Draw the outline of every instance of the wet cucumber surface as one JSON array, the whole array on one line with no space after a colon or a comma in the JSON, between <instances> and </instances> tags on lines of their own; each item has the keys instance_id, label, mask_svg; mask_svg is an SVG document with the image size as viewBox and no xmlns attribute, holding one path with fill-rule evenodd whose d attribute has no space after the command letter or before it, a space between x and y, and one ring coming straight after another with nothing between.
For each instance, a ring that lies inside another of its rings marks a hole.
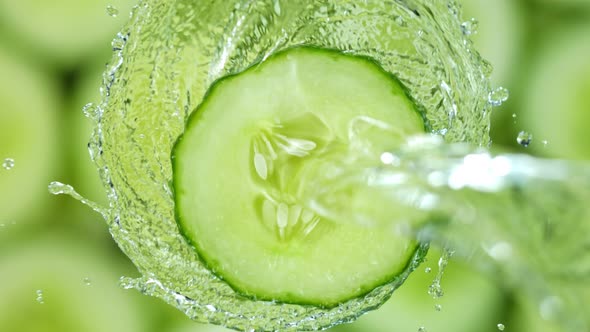
<instances>
[{"instance_id":1,"label":"wet cucumber surface","mask_svg":"<svg viewBox=\"0 0 590 332\"><path fill-rule=\"evenodd\" d=\"M177 142L172 153L174 194L179 228L209 268L241 294L258 299L329 307L364 294L394 278L406 268L418 246L416 242L389 230L382 230L325 218L304 207L308 190L318 172L338 172L338 163L344 162L353 154L393 149L411 135L424 132L424 121L402 85L395 78L367 59L345 55L335 51L307 48L294 48L278 53L242 73L222 79L213 84L204 100L188 119L184 133Z\"/></svg>"}]
</instances>

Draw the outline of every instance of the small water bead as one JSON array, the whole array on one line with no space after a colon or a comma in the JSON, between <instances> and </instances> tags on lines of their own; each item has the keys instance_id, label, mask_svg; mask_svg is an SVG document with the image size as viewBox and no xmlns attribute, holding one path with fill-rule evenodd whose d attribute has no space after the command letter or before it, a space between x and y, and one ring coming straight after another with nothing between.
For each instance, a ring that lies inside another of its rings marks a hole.
<instances>
[{"instance_id":1,"label":"small water bead","mask_svg":"<svg viewBox=\"0 0 590 332\"><path fill-rule=\"evenodd\" d=\"M497 327L499 331L504 331L505 329L505 325L501 323L497 324Z\"/></svg>"},{"instance_id":2,"label":"small water bead","mask_svg":"<svg viewBox=\"0 0 590 332\"><path fill-rule=\"evenodd\" d=\"M36 292L37 298L36 296L36 301L40 304L44 304L44 302L43 291L41 290L37 290Z\"/></svg>"},{"instance_id":3,"label":"small water bead","mask_svg":"<svg viewBox=\"0 0 590 332\"><path fill-rule=\"evenodd\" d=\"M468 36L472 35L477 34L477 31L479 23L475 18L471 18L470 20L466 21L461 24L461 29L464 35Z\"/></svg>"},{"instance_id":4,"label":"small water bead","mask_svg":"<svg viewBox=\"0 0 590 332\"><path fill-rule=\"evenodd\" d=\"M112 41L111 44L113 51L118 51L122 50L125 46L127 42L128 38L128 36L119 32L116 36ZM114 67L118 69L118 65Z\"/></svg>"},{"instance_id":5,"label":"small water bead","mask_svg":"<svg viewBox=\"0 0 590 332\"><path fill-rule=\"evenodd\" d=\"M2 167L7 170L11 170L15 165L15 163L14 159L10 158L5 158L2 164Z\"/></svg>"},{"instance_id":6,"label":"small water bead","mask_svg":"<svg viewBox=\"0 0 590 332\"><path fill-rule=\"evenodd\" d=\"M433 270L429 267L425 268L425 273L429 273Z\"/></svg>"},{"instance_id":7,"label":"small water bead","mask_svg":"<svg viewBox=\"0 0 590 332\"><path fill-rule=\"evenodd\" d=\"M502 105L509 97L509 90L503 87L498 87L490 92L488 96L488 101L492 106L497 107Z\"/></svg>"},{"instance_id":8,"label":"small water bead","mask_svg":"<svg viewBox=\"0 0 590 332\"><path fill-rule=\"evenodd\" d=\"M518 135L516 140L518 144L524 147L528 147L531 143L533 139L533 135L525 131L521 131Z\"/></svg>"},{"instance_id":9,"label":"small water bead","mask_svg":"<svg viewBox=\"0 0 590 332\"><path fill-rule=\"evenodd\" d=\"M88 118L92 119L96 119L97 115L97 107L92 103L88 103L84 105L82 109L83 114Z\"/></svg>"},{"instance_id":10,"label":"small water bead","mask_svg":"<svg viewBox=\"0 0 590 332\"><path fill-rule=\"evenodd\" d=\"M437 312L440 312L442 309L442 305L438 304L436 304L435 307L434 307Z\"/></svg>"},{"instance_id":11,"label":"small water bead","mask_svg":"<svg viewBox=\"0 0 590 332\"><path fill-rule=\"evenodd\" d=\"M418 331L421 332L427 332L427 329L423 326L422 326L418 328Z\"/></svg>"},{"instance_id":12,"label":"small water bead","mask_svg":"<svg viewBox=\"0 0 590 332\"><path fill-rule=\"evenodd\" d=\"M113 6L111 5L107 5L106 10L106 12L109 16L113 17L117 17L118 13L119 15L119 10Z\"/></svg>"},{"instance_id":13,"label":"small water bead","mask_svg":"<svg viewBox=\"0 0 590 332\"><path fill-rule=\"evenodd\" d=\"M92 282L92 281L89 277L85 277L84 279L83 277L83 282L86 286L90 286Z\"/></svg>"}]
</instances>

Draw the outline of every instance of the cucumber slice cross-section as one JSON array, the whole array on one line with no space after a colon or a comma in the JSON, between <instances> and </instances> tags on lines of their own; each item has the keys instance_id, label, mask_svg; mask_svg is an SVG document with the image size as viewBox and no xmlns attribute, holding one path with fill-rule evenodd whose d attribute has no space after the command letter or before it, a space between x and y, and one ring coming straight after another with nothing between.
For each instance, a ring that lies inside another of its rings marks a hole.
<instances>
[{"instance_id":1,"label":"cucumber slice cross-section","mask_svg":"<svg viewBox=\"0 0 590 332\"><path fill-rule=\"evenodd\" d=\"M384 151L397 147L408 136L424 132L424 122L416 106L407 95L401 83L370 60L323 49L300 47L278 53L242 73L224 78L213 84L204 100L188 119L184 132L173 149L173 181L178 224L185 237L190 241L206 265L242 295L265 300L330 307L364 294L396 277L408 266L418 245L414 240L387 230L381 230L322 217L305 206L308 185L313 182L316 172L337 171L337 167L327 168L322 165L336 165L354 154Z\"/></svg>"}]
</instances>

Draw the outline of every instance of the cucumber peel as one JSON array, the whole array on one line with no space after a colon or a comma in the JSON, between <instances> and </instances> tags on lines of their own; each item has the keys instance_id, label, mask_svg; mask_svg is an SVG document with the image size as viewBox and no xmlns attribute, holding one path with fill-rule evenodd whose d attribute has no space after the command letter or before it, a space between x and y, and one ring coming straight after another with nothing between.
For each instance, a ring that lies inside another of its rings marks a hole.
<instances>
[{"instance_id":1,"label":"cucumber peel","mask_svg":"<svg viewBox=\"0 0 590 332\"><path fill-rule=\"evenodd\" d=\"M424 132L424 122L416 106L407 95L401 83L368 59L344 55L335 51L311 48L293 48L274 55L242 73L224 78L214 83L204 99L187 121L184 134L177 141L172 152L173 180L177 222L181 231L210 269L242 295L262 300L330 307L365 294L400 275L410 263L418 246L418 242L388 230L378 230L351 223L338 222L318 215L304 206L308 186L320 172L338 172L336 165L352 154L384 151L397 147L408 136Z\"/></svg>"}]
</instances>

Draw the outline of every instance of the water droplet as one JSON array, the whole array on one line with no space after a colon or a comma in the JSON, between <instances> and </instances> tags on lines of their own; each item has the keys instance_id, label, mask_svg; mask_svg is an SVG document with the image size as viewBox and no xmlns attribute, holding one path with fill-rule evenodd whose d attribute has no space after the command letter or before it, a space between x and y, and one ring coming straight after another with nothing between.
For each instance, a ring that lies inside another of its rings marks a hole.
<instances>
[{"instance_id":1,"label":"water droplet","mask_svg":"<svg viewBox=\"0 0 590 332\"><path fill-rule=\"evenodd\" d=\"M501 323L497 324L497 327L499 331L504 331L505 327L505 325Z\"/></svg>"},{"instance_id":2,"label":"water droplet","mask_svg":"<svg viewBox=\"0 0 590 332\"><path fill-rule=\"evenodd\" d=\"M497 107L502 105L509 97L509 90L503 87L498 87L489 93L488 97L488 101L492 106Z\"/></svg>"},{"instance_id":3,"label":"water droplet","mask_svg":"<svg viewBox=\"0 0 590 332\"><path fill-rule=\"evenodd\" d=\"M549 143L548 140L544 140L542 141L543 147L547 147L548 143Z\"/></svg>"},{"instance_id":4,"label":"water droplet","mask_svg":"<svg viewBox=\"0 0 590 332\"><path fill-rule=\"evenodd\" d=\"M490 77L493 72L493 65L488 61L484 59L482 59L482 64L481 62L482 70L483 72L486 77Z\"/></svg>"},{"instance_id":5,"label":"water droplet","mask_svg":"<svg viewBox=\"0 0 590 332\"><path fill-rule=\"evenodd\" d=\"M425 273L429 273L433 270L429 267L425 268Z\"/></svg>"},{"instance_id":6,"label":"water droplet","mask_svg":"<svg viewBox=\"0 0 590 332\"><path fill-rule=\"evenodd\" d=\"M442 305L438 304L436 304L435 307L434 307L437 312L440 312L442 309Z\"/></svg>"},{"instance_id":7,"label":"water droplet","mask_svg":"<svg viewBox=\"0 0 590 332\"><path fill-rule=\"evenodd\" d=\"M49 184L48 189L50 193L54 195L65 194L70 194L70 195L74 192L72 187L69 185L64 184L60 182L54 181Z\"/></svg>"},{"instance_id":8,"label":"water droplet","mask_svg":"<svg viewBox=\"0 0 590 332\"><path fill-rule=\"evenodd\" d=\"M418 328L418 331L421 332L427 332L427 329L423 326L422 326Z\"/></svg>"},{"instance_id":9,"label":"water droplet","mask_svg":"<svg viewBox=\"0 0 590 332\"><path fill-rule=\"evenodd\" d=\"M127 35L121 34L123 33L118 33L111 43L113 51L121 51L125 46L127 42Z\"/></svg>"},{"instance_id":10,"label":"water droplet","mask_svg":"<svg viewBox=\"0 0 590 332\"><path fill-rule=\"evenodd\" d=\"M115 7L111 5L107 5L106 9L106 13L110 16L112 17L116 17L119 13L119 10Z\"/></svg>"},{"instance_id":11,"label":"water droplet","mask_svg":"<svg viewBox=\"0 0 590 332\"><path fill-rule=\"evenodd\" d=\"M83 106L82 110L84 115L88 118L95 119L96 117L97 109L94 105L93 103L87 103L87 104Z\"/></svg>"},{"instance_id":12,"label":"water droplet","mask_svg":"<svg viewBox=\"0 0 590 332\"><path fill-rule=\"evenodd\" d=\"M449 249L445 249L443 253L438 262L438 272L428 290L428 294L435 299L441 298L444 294L441 284L441 280L445 270L451 257L455 252Z\"/></svg>"},{"instance_id":13,"label":"water droplet","mask_svg":"<svg viewBox=\"0 0 590 332\"><path fill-rule=\"evenodd\" d=\"M435 299L438 299L444 296L444 292L439 282L435 281L429 286L428 293L431 296Z\"/></svg>"},{"instance_id":14,"label":"water droplet","mask_svg":"<svg viewBox=\"0 0 590 332\"><path fill-rule=\"evenodd\" d=\"M521 131L518 135L516 140L518 144L524 147L528 147L531 143L533 139L533 135L525 131Z\"/></svg>"},{"instance_id":15,"label":"water droplet","mask_svg":"<svg viewBox=\"0 0 590 332\"><path fill-rule=\"evenodd\" d=\"M41 290L37 290L36 292L37 298L36 296L36 301L41 304L42 304L46 303L44 302L43 291Z\"/></svg>"},{"instance_id":16,"label":"water droplet","mask_svg":"<svg viewBox=\"0 0 590 332\"><path fill-rule=\"evenodd\" d=\"M517 118L517 114L515 113L513 113L512 116L513 118Z\"/></svg>"},{"instance_id":17,"label":"water droplet","mask_svg":"<svg viewBox=\"0 0 590 332\"><path fill-rule=\"evenodd\" d=\"M477 33L478 26L479 22L474 18L469 19L471 20L466 21L461 24L461 29L464 35L469 36Z\"/></svg>"},{"instance_id":18,"label":"water droplet","mask_svg":"<svg viewBox=\"0 0 590 332\"><path fill-rule=\"evenodd\" d=\"M5 158L2 164L2 167L7 170L8 170L12 169L15 165L15 163L14 159L10 158Z\"/></svg>"},{"instance_id":19,"label":"water droplet","mask_svg":"<svg viewBox=\"0 0 590 332\"><path fill-rule=\"evenodd\" d=\"M83 277L83 282L86 286L90 286L92 282L92 281L89 277L85 277L84 279Z\"/></svg>"}]
</instances>

